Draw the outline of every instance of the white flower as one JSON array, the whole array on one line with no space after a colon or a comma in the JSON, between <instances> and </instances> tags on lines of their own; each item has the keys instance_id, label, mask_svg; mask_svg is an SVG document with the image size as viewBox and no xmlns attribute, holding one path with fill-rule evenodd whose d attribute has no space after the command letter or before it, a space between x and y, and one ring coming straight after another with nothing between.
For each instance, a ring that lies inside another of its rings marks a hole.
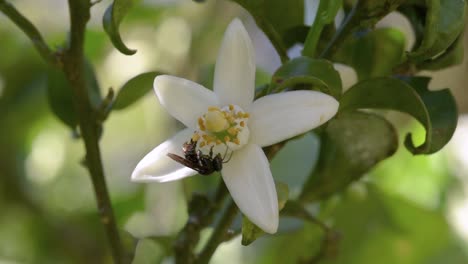
<instances>
[{"instance_id":1,"label":"white flower","mask_svg":"<svg viewBox=\"0 0 468 264\"><path fill-rule=\"evenodd\" d=\"M241 21L235 18L227 28L216 64L213 91L191 81L167 75L157 76L154 82L154 88L159 101L171 115L188 127L179 132L175 136L159 145L141 160L132 174L132 181L145 182L164 182L176 180L197 174L197 172L169 158L166 154L171 153L183 156L182 145L192 139L197 141L197 148L207 155L212 147L215 155L219 153L225 158L221 173L224 181L232 197L241 211L255 224L268 233L275 233L278 226L278 204L276 191L268 160L261 148L265 147L306 132L322 124L334 116L338 108L338 102L332 97L316 91L293 91L265 96L254 101L255 62L252 43Z\"/></svg>"}]
</instances>

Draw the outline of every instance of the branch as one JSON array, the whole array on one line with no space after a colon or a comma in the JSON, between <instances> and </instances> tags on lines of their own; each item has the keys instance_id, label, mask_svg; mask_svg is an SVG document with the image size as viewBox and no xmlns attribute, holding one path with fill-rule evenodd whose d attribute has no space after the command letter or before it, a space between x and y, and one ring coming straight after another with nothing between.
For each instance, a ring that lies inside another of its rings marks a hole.
<instances>
[{"instance_id":1,"label":"branch","mask_svg":"<svg viewBox=\"0 0 468 264\"><path fill-rule=\"evenodd\" d=\"M71 23L70 41L68 46L63 55L63 61L64 71L70 84L72 90L74 106L78 115L81 134L84 141L86 152L86 164L90 173L97 201L99 215L102 223L105 227L115 263L126 263L130 261L125 259L118 230L105 180L98 141L99 139L99 129L98 116L91 104L88 93L87 85L84 73L84 53L83 48L85 37L85 31L86 25L90 17L90 9L91 5L89 0L69 0L69 8Z\"/></svg>"},{"instance_id":2,"label":"branch","mask_svg":"<svg viewBox=\"0 0 468 264\"><path fill-rule=\"evenodd\" d=\"M27 35L32 42L35 48L45 61L55 66L60 66L59 61L57 57L48 46L45 42L43 38L37 28L25 17L12 5L4 0L0 0L0 11L2 12L15 24Z\"/></svg>"},{"instance_id":3,"label":"branch","mask_svg":"<svg viewBox=\"0 0 468 264\"><path fill-rule=\"evenodd\" d=\"M198 195L194 195L189 205L189 218L184 228L180 231L174 244L175 258L175 262L182 264L194 263L195 260L194 249L199 241L201 231L212 223L215 214L220 209L227 194L227 189L222 179L221 179L215 194L210 201L206 196Z\"/></svg>"},{"instance_id":4,"label":"branch","mask_svg":"<svg viewBox=\"0 0 468 264\"><path fill-rule=\"evenodd\" d=\"M219 221L206 245L199 255L199 256L195 263L200 264L208 264L210 260L217 248L222 242L226 241L226 238L229 238L229 234L227 232L238 212L238 208L234 201L230 199L229 203L220 220Z\"/></svg>"}]
</instances>

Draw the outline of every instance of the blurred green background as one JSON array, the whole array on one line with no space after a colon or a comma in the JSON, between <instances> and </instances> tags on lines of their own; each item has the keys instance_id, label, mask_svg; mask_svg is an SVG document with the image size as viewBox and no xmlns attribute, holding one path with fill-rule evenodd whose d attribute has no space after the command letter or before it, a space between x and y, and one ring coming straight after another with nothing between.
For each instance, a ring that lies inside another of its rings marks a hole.
<instances>
[{"instance_id":1,"label":"blurred green background","mask_svg":"<svg viewBox=\"0 0 468 264\"><path fill-rule=\"evenodd\" d=\"M106 245L106 238L96 213L95 199L88 173L80 164L84 154L82 143L51 112L47 99L47 67L24 34L0 13L0 263L111 263L111 258ZM328 259L323 263L468 263L468 114L468 99L466 95L467 69L466 59L461 65L430 74L434 77L430 87L450 87L456 97L460 113L459 127L451 143L435 155L413 157L405 148L400 148L396 155L381 163L360 181L341 194L309 209L342 235L336 258ZM259 70L266 79L279 65L280 61L267 39L259 30L250 16L239 7L229 1L207 1L201 4L186 0L145 0L131 11L122 25L121 31L126 45L139 51L133 56L126 56L115 50L102 29L101 18L110 1L103 1L93 7L86 40L86 55L95 68L103 95L110 86L117 90L131 77L147 71L161 71L209 85L213 66L225 27L235 17L242 18L254 42ZM196 177L174 183L158 184L136 184L130 182L130 175L137 162L150 150L182 127L163 110L151 91L142 100L128 108L113 112L105 124L101 144L105 171L119 226L123 230L129 248L137 247L135 263L172 263L168 245L150 237L175 235L187 219L186 202L193 191L209 191L219 180L218 176ZM240 246L240 237L222 244L211 263L295 263L316 253L323 235L316 226L282 218L278 235L263 237L248 247ZM313 168L320 142L312 133L288 144L271 163L274 179L288 183L291 197L297 195L302 182ZM19 0L11 2L37 26L51 47L60 47L66 38L69 25L66 1L46 0ZM399 127L402 137L409 131L418 131L422 142L425 130L404 114L385 113ZM407 46L413 41L408 23L399 16L393 16L380 23L380 27L395 26L405 34ZM353 82L353 72L342 75L344 83ZM134 244L131 237L142 238Z\"/></svg>"}]
</instances>

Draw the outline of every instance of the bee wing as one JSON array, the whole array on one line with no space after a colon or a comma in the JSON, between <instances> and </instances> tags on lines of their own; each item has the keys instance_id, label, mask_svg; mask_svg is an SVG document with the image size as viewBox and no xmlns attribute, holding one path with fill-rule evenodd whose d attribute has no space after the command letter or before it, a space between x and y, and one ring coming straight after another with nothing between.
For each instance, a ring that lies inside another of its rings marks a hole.
<instances>
[{"instance_id":1,"label":"bee wing","mask_svg":"<svg viewBox=\"0 0 468 264\"><path fill-rule=\"evenodd\" d=\"M184 158L175 154L171 153L167 153L167 156L174 160L175 161L183 165L196 171L200 173L200 169L198 164Z\"/></svg>"}]
</instances>

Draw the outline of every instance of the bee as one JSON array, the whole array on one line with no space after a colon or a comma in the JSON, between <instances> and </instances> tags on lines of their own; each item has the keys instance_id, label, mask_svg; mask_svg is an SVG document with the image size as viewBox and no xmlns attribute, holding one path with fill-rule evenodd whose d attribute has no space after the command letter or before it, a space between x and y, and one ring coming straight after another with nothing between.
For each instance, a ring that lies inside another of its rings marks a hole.
<instances>
[{"instance_id":1,"label":"bee","mask_svg":"<svg viewBox=\"0 0 468 264\"><path fill-rule=\"evenodd\" d=\"M228 162L231 157L226 160L225 159L227 152L227 148L223 158L219 152L217 155L213 156L213 145L211 148L209 154L203 154L200 150L196 150L196 146L197 142L191 139L190 142L185 142L182 148L184 155L184 157L171 153L167 153L167 156L179 163L196 171L202 175L207 175L211 174L216 171L222 171L222 164Z\"/></svg>"}]
</instances>

